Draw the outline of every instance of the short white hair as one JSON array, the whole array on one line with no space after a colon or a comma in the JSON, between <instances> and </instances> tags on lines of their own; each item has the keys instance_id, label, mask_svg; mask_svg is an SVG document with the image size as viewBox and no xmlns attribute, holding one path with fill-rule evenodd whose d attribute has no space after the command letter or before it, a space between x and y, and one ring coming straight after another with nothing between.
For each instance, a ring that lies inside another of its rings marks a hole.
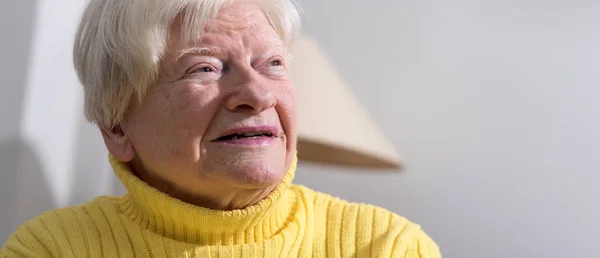
<instances>
[{"instance_id":1,"label":"short white hair","mask_svg":"<svg viewBox=\"0 0 600 258\"><path fill-rule=\"evenodd\" d=\"M91 0L86 7L76 34L74 46L74 64L78 77L84 88L84 110L86 118L97 125L112 129L120 123L130 103L135 96L141 101L149 88L155 83L159 73L160 60L165 52L171 25L177 16L182 18L182 39L187 41L201 38L205 21L216 16L221 8L234 0ZM287 46L299 32L301 25L299 11L294 0L258 0L271 24Z\"/></svg>"}]
</instances>

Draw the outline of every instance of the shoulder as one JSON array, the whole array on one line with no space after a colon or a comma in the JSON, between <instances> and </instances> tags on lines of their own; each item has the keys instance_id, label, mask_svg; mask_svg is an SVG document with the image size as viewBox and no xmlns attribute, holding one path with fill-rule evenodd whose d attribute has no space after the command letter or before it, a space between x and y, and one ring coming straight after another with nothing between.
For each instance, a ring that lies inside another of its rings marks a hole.
<instances>
[{"instance_id":1,"label":"shoulder","mask_svg":"<svg viewBox=\"0 0 600 258\"><path fill-rule=\"evenodd\" d=\"M302 186L295 185L294 190L305 196L307 202L312 202L312 209L314 213L314 225L317 236L321 232L322 236L328 239L324 246L344 243L344 246L354 246L353 250L347 252L352 257L396 257L419 258L434 258L441 257L438 246L422 229L420 225L413 222L386 209L377 206L361 203L355 203L346 201L327 194L314 191Z\"/></svg>"},{"instance_id":2,"label":"shoulder","mask_svg":"<svg viewBox=\"0 0 600 258\"><path fill-rule=\"evenodd\" d=\"M26 222L15 231L4 244L0 252L0 257L52 257L67 253L74 248L85 245L94 239L88 239L90 232L98 231L98 224L103 222L108 223L112 214L116 214L118 198L114 197L99 197L94 200L83 205L63 208L48 211Z\"/></svg>"}]
</instances>

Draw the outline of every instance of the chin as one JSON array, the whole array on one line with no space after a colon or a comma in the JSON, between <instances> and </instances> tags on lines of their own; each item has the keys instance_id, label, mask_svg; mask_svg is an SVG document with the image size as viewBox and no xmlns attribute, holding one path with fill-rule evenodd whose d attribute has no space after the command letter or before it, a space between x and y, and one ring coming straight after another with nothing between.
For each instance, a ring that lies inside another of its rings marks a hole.
<instances>
[{"instance_id":1,"label":"chin","mask_svg":"<svg viewBox=\"0 0 600 258\"><path fill-rule=\"evenodd\" d=\"M253 188L264 188L273 186L279 184L283 179L287 173L288 169L285 162L270 162L262 160L245 160L247 161L242 161L228 168L224 168L224 173L232 183L240 187L252 189Z\"/></svg>"},{"instance_id":2,"label":"chin","mask_svg":"<svg viewBox=\"0 0 600 258\"><path fill-rule=\"evenodd\" d=\"M241 188L252 189L271 187L280 183L288 172L292 157L287 150L284 141L270 145L256 146L248 146L229 144L223 144L213 143L206 145L203 157L203 165L205 173L211 173L210 177L219 179L222 181Z\"/></svg>"}]
</instances>

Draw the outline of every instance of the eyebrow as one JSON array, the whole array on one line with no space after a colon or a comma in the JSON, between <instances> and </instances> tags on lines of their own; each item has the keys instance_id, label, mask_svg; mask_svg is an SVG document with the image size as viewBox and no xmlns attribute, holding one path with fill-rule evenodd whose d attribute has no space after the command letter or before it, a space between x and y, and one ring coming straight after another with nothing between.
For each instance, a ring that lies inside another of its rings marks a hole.
<instances>
[{"instance_id":1,"label":"eyebrow","mask_svg":"<svg viewBox=\"0 0 600 258\"><path fill-rule=\"evenodd\" d=\"M201 55L212 56L216 57L224 55L227 51L222 47L210 46L196 46L192 47L186 48L177 52L175 61L178 61L185 56L193 54ZM268 38L267 41L277 47L285 49L285 45L280 39L276 37Z\"/></svg>"},{"instance_id":2,"label":"eyebrow","mask_svg":"<svg viewBox=\"0 0 600 258\"><path fill-rule=\"evenodd\" d=\"M286 48L285 47L285 45L279 37L271 37L267 39L268 42L278 47Z\"/></svg>"},{"instance_id":3,"label":"eyebrow","mask_svg":"<svg viewBox=\"0 0 600 258\"><path fill-rule=\"evenodd\" d=\"M225 52L223 48L211 46L205 46L201 47L192 47L183 49L177 52L176 59L177 60L178 60L187 55L194 54L202 55L217 56Z\"/></svg>"}]
</instances>

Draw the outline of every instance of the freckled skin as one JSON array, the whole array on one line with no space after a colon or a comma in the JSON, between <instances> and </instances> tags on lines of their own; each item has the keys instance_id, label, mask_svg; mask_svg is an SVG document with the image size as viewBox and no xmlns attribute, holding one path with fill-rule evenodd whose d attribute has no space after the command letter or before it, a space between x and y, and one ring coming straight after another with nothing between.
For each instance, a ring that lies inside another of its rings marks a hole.
<instances>
[{"instance_id":1,"label":"freckled skin","mask_svg":"<svg viewBox=\"0 0 600 258\"><path fill-rule=\"evenodd\" d=\"M296 146L296 114L295 91L288 72L289 62L286 50L277 33L270 25L260 6L254 2L238 1L223 8L216 19L207 21L205 33L198 45L222 49L217 53L194 53L179 57L179 53L189 47L178 40L168 42L167 51L162 61L164 66L157 84L151 87L141 104L133 103L120 126L123 133L122 141L132 146L135 154L131 157L120 154L108 141L107 145L115 157L130 164L134 172L147 183L172 196L192 204L215 209L238 209L252 205L265 198L282 180L294 159ZM231 146L213 141L226 131L236 127L262 126L271 125L280 128L280 133L271 144L258 147L241 147ZM171 33L171 39L179 39L179 23L175 20ZM105 135L105 141L112 140Z\"/></svg>"}]
</instances>

